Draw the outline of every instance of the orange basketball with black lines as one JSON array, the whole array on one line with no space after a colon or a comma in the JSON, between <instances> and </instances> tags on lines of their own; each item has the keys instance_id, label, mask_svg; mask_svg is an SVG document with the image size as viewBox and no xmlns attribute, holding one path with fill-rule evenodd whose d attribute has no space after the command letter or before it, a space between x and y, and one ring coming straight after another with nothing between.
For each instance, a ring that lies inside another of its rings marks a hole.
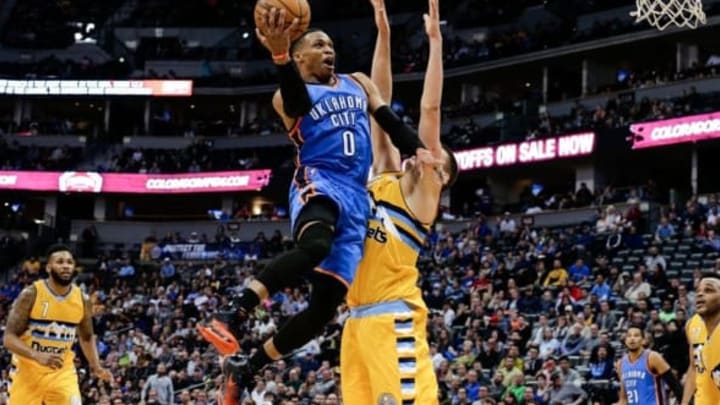
<instances>
[{"instance_id":1,"label":"orange basketball with black lines","mask_svg":"<svg viewBox=\"0 0 720 405\"><path fill-rule=\"evenodd\" d=\"M258 0L255 6L254 13L254 18L256 26L262 31L264 25L263 14L263 10L269 10L274 7L278 9L285 9L285 27L289 26L295 18L299 19L298 29L291 32L291 40L295 40L308 29L311 18L311 12L309 4L307 0Z\"/></svg>"}]
</instances>

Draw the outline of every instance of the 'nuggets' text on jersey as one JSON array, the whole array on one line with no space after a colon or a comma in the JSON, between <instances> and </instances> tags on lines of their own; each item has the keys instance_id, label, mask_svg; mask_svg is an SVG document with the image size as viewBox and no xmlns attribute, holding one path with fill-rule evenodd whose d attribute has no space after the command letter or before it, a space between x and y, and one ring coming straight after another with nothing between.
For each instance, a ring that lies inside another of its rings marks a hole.
<instances>
[{"instance_id":1,"label":"'nuggets' text on jersey","mask_svg":"<svg viewBox=\"0 0 720 405\"><path fill-rule=\"evenodd\" d=\"M84 311L83 295L78 287L72 286L70 292L65 296L56 296L48 286L47 280L39 280L34 283L37 292L35 301L31 310L27 330L19 337L27 346L38 352L62 355L64 360L63 367L72 369L74 354L71 348L75 342L77 328L83 317ZM41 372L51 372L50 368L43 366L36 362L19 356L13 356L13 365L22 369Z\"/></svg>"},{"instance_id":2,"label":"'nuggets' text on jersey","mask_svg":"<svg viewBox=\"0 0 720 405\"><path fill-rule=\"evenodd\" d=\"M368 185L374 204L367 229L365 244L365 254L358 268L357 278L348 293L347 299L349 307L354 307L388 301L401 300L409 303L416 308L425 308L422 293L417 285L418 272L415 264L429 229L429 225L421 223L414 217L403 196L399 177L395 174L382 174Z\"/></svg>"}]
</instances>

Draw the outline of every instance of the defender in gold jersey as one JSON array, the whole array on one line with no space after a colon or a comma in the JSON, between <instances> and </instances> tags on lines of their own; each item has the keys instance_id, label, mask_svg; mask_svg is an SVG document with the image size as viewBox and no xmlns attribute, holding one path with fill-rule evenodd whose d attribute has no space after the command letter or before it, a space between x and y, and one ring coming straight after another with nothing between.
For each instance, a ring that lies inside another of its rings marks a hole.
<instances>
[{"instance_id":1,"label":"defender in gold jersey","mask_svg":"<svg viewBox=\"0 0 720 405\"><path fill-rule=\"evenodd\" d=\"M702 277L696 291L696 306L697 314L690 319L686 326L686 333L689 344L690 354L690 365L686 377L682 405L687 405L693 397L695 405L713 405L720 404L720 336L718 331L717 324L720 319L720 276L716 274L707 274Z\"/></svg>"},{"instance_id":2,"label":"defender in gold jersey","mask_svg":"<svg viewBox=\"0 0 720 405\"><path fill-rule=\"evenodd\" d=\"M78 332L80 346L94 373L100 379L112 381L111 373L100 366L91 318L92 310L89 300L73 282L75 274L75 261L69 249L61 244L49 248L46 268L50 278L37 281L24 289L14 303L9 315L4 336L4 347L13 354L8 405L80 405L81 401L72 348Z\"/></svg>"},{"instance_id":3,"label":"defender in gold jersey","mask_svg":"<svg viewBox=\"0 0 720 405\"><path fill-rule=\"evenodd\" d=\"M418 276L416 261L431 223L435 220L442 190L452 184L457 174L457 166L452 153L440 144L440 107L443 77L442 64L442 40L439 27L438 0L429 0L429 13L424 18L430 45L430 52L422 96L419 138L428 149L418 149L416 156L407 161L402 173L400 155L380 129L373 125L373 172L377 176L368 186L373 202L365 243L365 252L347 296L350 313L343 330L341 350L341 387L344 405L401 404L433 405L438 403L438 387L430 356L426 333L428 312L417 284ZM378 36L373 63L372 77L385 99L390 99L391 87L389 28L383 0L373 0Z\"/></svg>"}]
</instances>

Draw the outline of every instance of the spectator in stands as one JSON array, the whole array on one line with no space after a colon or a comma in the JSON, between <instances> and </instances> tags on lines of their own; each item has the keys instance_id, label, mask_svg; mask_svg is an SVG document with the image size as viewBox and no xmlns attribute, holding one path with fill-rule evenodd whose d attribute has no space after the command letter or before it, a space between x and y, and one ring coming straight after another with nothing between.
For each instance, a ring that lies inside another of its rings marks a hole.
<instances>
[{"instance_id":1,"label":"spectator in stands","mask_svg":"<svg viewBox=\"0 0 720 405\"><path fill-rule=\"evenodd\" d=\"M149 392L154 391L157 393L157 402L161 405L172 405L174 402L174 396L173 381L167 374L167 369L165 364L159 364L157 367L157 372L149 377L142 389L141 396L141 402L145 402L148 397Z\"/></svg>"},{"instance_id":2,"label":"spectator in stands","mask_svg":"<svg viewBox=\"0 0 720 405\"><path fill-rule=\"evenodd\" d=\"M707 231L707 235L705 243L705 246L710 250L716 251L720 251L720 238L716 233L714 229L711 229Z\"/></svg>"},{"instance_id":3,"label":"spectator in stands","mask_svg":"<svg viewBox=\"0 0 720 405\"><path fill-rule=\"evenodd\" d=\"M611 296L612 292L611 287L606 283L605 277L601 272L596 275L595 281L590 291L590 295L596 296L601 302L609 300Z\"/></svg>"},{"instance_id":4,"label":"spectator in stands","mask_svg":"<svg viewBox=\"0 0 720 405\"><path fill-rule=\"evenodd\" d=\"M596 316L595 320L596 324L601 330L606 331L612 331L616 326L618 321L614 313L610 309L610 303L606 300L602 300L600 304L600 313Z\"/></svg>"},{"instance_id":5,"label":"spectator in stands","mask_svg":"<svg viewBox=\"0 0 720 405\"><path fill-rule=\"evenodd\" d=\"M663 269L668 267L667 265L665 257L659 253L657 246L651 246L648 251L648 255L645 260L645 264L646 268L650 269L654 269L658 264L662 266Z\"/></svg>"},{"instance_id":6,"label":"spectator in stands","mask_svg":"<svg viewBox=\"0 0 720 405\"><path fill-rule=\"evenodd\" d=\"M608 348L605 346L598 346L591 355L589 365L590 367L586 380L609 380L613 378L615 373L614 366L614 359L609 356Z\"/></svg>"},{"instance_id":7,"label":"spectator in stands","mask_svg":"<svg viewBox=\"0 0 720 405\"><path fill-rule=\"evenodd\" d=\"M568 267L569 278L573 281L577 283L584 282L592 274L588 266L584 264L584 259L578 258L574 264Z\"/></svg>"},{"instance_id":8,"label":"spectator in stands","mask_svg":"<svg viewBox=\"0 0 720 405\"><path fill-rule=\"evenodd\" d=\"M612 380L616 374L614 367L614 359L609 356L609 352L607 346L599 346L591 355L589 363L589 369L586 378L587 381L594 384L587 384L585 387L588 391L591 401L597 401L606 404L612 403L616 400L616 395L612 386L608 381ZM602 384L596 384L600 382L606 382Z\"/></svg>"},{"instance_id":9,"label":"spectator in stands","mask_svg":"<svg viewBox=\"0 0 720 405\"><path fill-rule=\"evenodd\" d=\"M498 398L502 396L505 391L506 387L503 383L504 379L500 371L495 371L494 375L490 385L488 386L491 397Z\"/></svg>"},{"instance_id":10,"label":"spectator in stands","mask_svg":"<svg viewBox=\"0 0 720 405\"><path fill-rule=\"evenodd\" d=\"M551 385L544 398L546 402L550 404L571 405L579 405L588 399L585 391L575 385L574 383L565 381L561 372L557 371L552 374L551 379Z\"/></svg>"},{"instance_id":11,"label":"spectator in stands","mask_svg":"<svg viewBox=\"0 0 720 405\"><path fill-rule=\"evenodd\" d=\"M502 398L507 398L509 394L513 396L517 403L521 403L523 399L525 392L525 377L521 374L516 374L511 382L507 387L505 392Z\"/></svg>"},{"instance_id":12,"label":"spectator in stands","mask_svg":"<svg viewBox=\"0 0 720 405\"><path fill-rule=\"evenodd\" d=\"M576 385L582 381L582 377L575 369L571 367L571 361L569 355L564 355L559 358L558 364L559 366L558 370L561 374L563 380L567 383L576 384ZM573 357L578 359L578 356Z\"/></svg>"},{"instance_id":13,"label":"spectator in stands","mask_svg":"<svg viewBox=\"0 0 720 405\"><path fill-rule=\"evenodd\" d=\"M469 340L464 340L462 347L462 352L455 360L456 364L462 364L467 367L471 366L475 359L477 354L475 352L473 342Z\"/></svg>"},{"instance_id":14,"label":"spectator in stands","mask_svg":"<svg viewBox=\"0 0 720 405\"><path fill-rule=\"evenodd\" d=\"M606 240L605 247L607 254L613 255L622 247L623 243L623 231L621 228L617 228L611 231Z\"/></svg>"},{"instance_id":15,"label":"spectator in stands","mask_svg":"<svg viewBox=\"0 0 720 405\"><path fill-rule=\"evenodd\" d=\"M650 284L643 280L643 276L641 272L634 272L632 282L628 285L624 295L627 300L635 304L638 300L643 299L650 297L651 291Z\"/></svg>"},{"instance_id":16,"label":"spectator in stands","mask_svg":"<svg viewBox=\"0 0 720 405\"><path fill-rule=\"evenodd\" d=\"M655 234L655 242L663 242L675 236L676 232L675 227L671 224L666 216L663 216L660 222L657 227Z\"/></svg>"},{"instance_id":17,"label":"spectator in stands","mask_svg":"<svg viewBox=\"0 0 720 405\"><path fill-rule=\"evenodd\" d=\"M553 268L548 274L542 286L564 286L566 281L568 277L567 271L562 267L562 263L559 259L553 260Z\"/></svg>"},{"instance_id":18,"label":"spectator in stands","mask_svg":"<svg viewBox=\"0 0 720 405\"><path fill-rule=\"evenodd\" d=\"M571 356L578 355L585 350L587 342L585 338L582 334L583 326L577 323L571 327L571 332L567 334L561 345L560 349L560 353L565 356ZM561 364L562 366L562 359Z\"/></svg>"},{"instance_id":19,"label":"spectator in stands","mask_svg":"<svg viewBox=\"0 0 720 405\"><path fill-rule=\"evenodd\" d=\"M670 286L664 267L659 263L657 263L650 274L649 273L648 281L651 286L657 290L667 290Z\"/></svg>"},{"instance_id":20,"label":"spectator in stands","mask_svg":"<svg viewBox=\"0 0 720 405\"><path fill-rule=\"evenodd\" d=\"M676 313L671 300L669 299L665 299L662 304L662 308L658 315L659 319L664 323L668 324L667 323L676 319Z\"/></svg>"},{"instance_id":21,"label":"spectator in stands","mask_svg":"<svg viewBox=\"0 0 720 405\"><path fill-rule=\"evenodd\" d=\"M609 205L606 209L606 222L608 230L612 232L617 229L624 228L626 224L625 225L625 220L623 216L617 209L614 205Z\"/></svg>"},{"instance_id":22,"label":"spectator in stands","mask_svg":"<svg viewBox=\"0 0 720 405\"><path fill-rule=\"evenodd\" d=\"M610 230L610 226L608 222L607 214L605 210L599 209L598 212L598 218L596 221L595 229L598 234L605 234Z\"/></svg>"},{"instance_id":23,"label":"spectator in stands","mask_svg":"<svg viewBox=\"0 0 720 405\"><path fill-rule=\"evenodd\" d=\"M707 212L707 217L706 222L708 226L713 227L717 226L719 217L718 210L719 207L716 205L711 207L710 207Z\"/></svg>"},{"instance_id":24,"label":"spectator in stands","mask_svg":"<svg viewBox=\"0 0 720 405\"><path fill-rule=\"evenodd\" d=\"M122 278L129 278L134 276L135 274L135 267L134 267L129 259L124 259L118 269L118 276Z\"/></svg>"},{"instance_id":25,"label":"spectator in stands","mask_svg":"<svg viewBox=\"0 0 720 405\"><path fill-rule=\"evenodd\" d=\"M560 348L560 344L558 340L554 337L553 330L548 327L543 329L543 337L539 344L539 357L544 360L546 360L556 354Z\"/></svg>"},{"instance_id":26,"label":"spectator in stands","mask_svg":"<svg viewBox=\"0 0 720 405\"><path fill-rule=\"evenodd\" d=\"M643 215L638 202L632 202L632 205L628 209L625 214L625 222L630 226L639 226L642 220ZM634 191L636 190L631 190Z\"/></svg>"},{"instance_id":27,"label":"spectator in stands","mask_svg":"<svg viewBox=\"0 0 720 405\"><path fill-rule=\"evenodd\" d=\"M163 259L163 262L160 268L160 275L163 281L163 284L166 285L175 279L176 275L176 270L174 264L169 260L171 259L167 257Z\"/></svg>"},{"instance_id":28,"label":"spectator in stands","mask_svg":"<svg viewBox=\"0 0 720 405\"><path fill-rule=\"evenodd\" d=\"M499 221L499 230L501 235L505 238L510 238L516 235L517 229L517 224L515 220L510 216L510 212L505 212L503 217Z\"/></svg>"},{"instance_id":29,"label":"spectator in stands","mask_svg":"<svg viewBox=\"0 0 720 405\"><path fill-rule=\"evenodd\" d=\"M470 369L467 373L466 383L464 387L467 392L467 396L470 401L475 401L479 399L480 391L481 384L478 377L478 370ZM482 385L486 384L483 381Z\"/></svg>"},{"instance_id":30,"label":"spectator in stands","mask_svg":"<svg viewBox=\"0 0 720 405\"><path fill-rule=\"evenodd\" d=\"M264 380L258 380L254 388L250 394L250 396L254 402L254 403L259 404L264 404L265 400L266 388Z\"/></svg>"},{"instance_id":31,"label":"spectator in stands","mask_svg":"<svg viewBox=\"0 0 720 405\"><path fill-rule=\"evenodd\" d=\"M524 374L527 376L534 376L541 369L542 365L542 360L540 357L539 347L535 344L531 344L528 350L527 356L524 360Z\"/></svg>"}]
</instances>

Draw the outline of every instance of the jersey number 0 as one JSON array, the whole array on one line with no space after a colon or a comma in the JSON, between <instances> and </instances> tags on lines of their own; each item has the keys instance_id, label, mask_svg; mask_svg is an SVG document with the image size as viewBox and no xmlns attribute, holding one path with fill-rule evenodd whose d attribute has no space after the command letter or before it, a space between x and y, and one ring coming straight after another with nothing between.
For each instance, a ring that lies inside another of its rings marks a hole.
<instances>
[{"instance_id":1,"label":"jersey number 0","mask_svg":"<svg viewBox=\"0 0 720 405\"><path fill-rule=\"evenodd\" d=\"M345 131L342 133L343 143L343 151L344 155L349 156L354 156L356 150L355 141L355 136L353 132L349 131Z\"/></svg>"}]
</instances>

